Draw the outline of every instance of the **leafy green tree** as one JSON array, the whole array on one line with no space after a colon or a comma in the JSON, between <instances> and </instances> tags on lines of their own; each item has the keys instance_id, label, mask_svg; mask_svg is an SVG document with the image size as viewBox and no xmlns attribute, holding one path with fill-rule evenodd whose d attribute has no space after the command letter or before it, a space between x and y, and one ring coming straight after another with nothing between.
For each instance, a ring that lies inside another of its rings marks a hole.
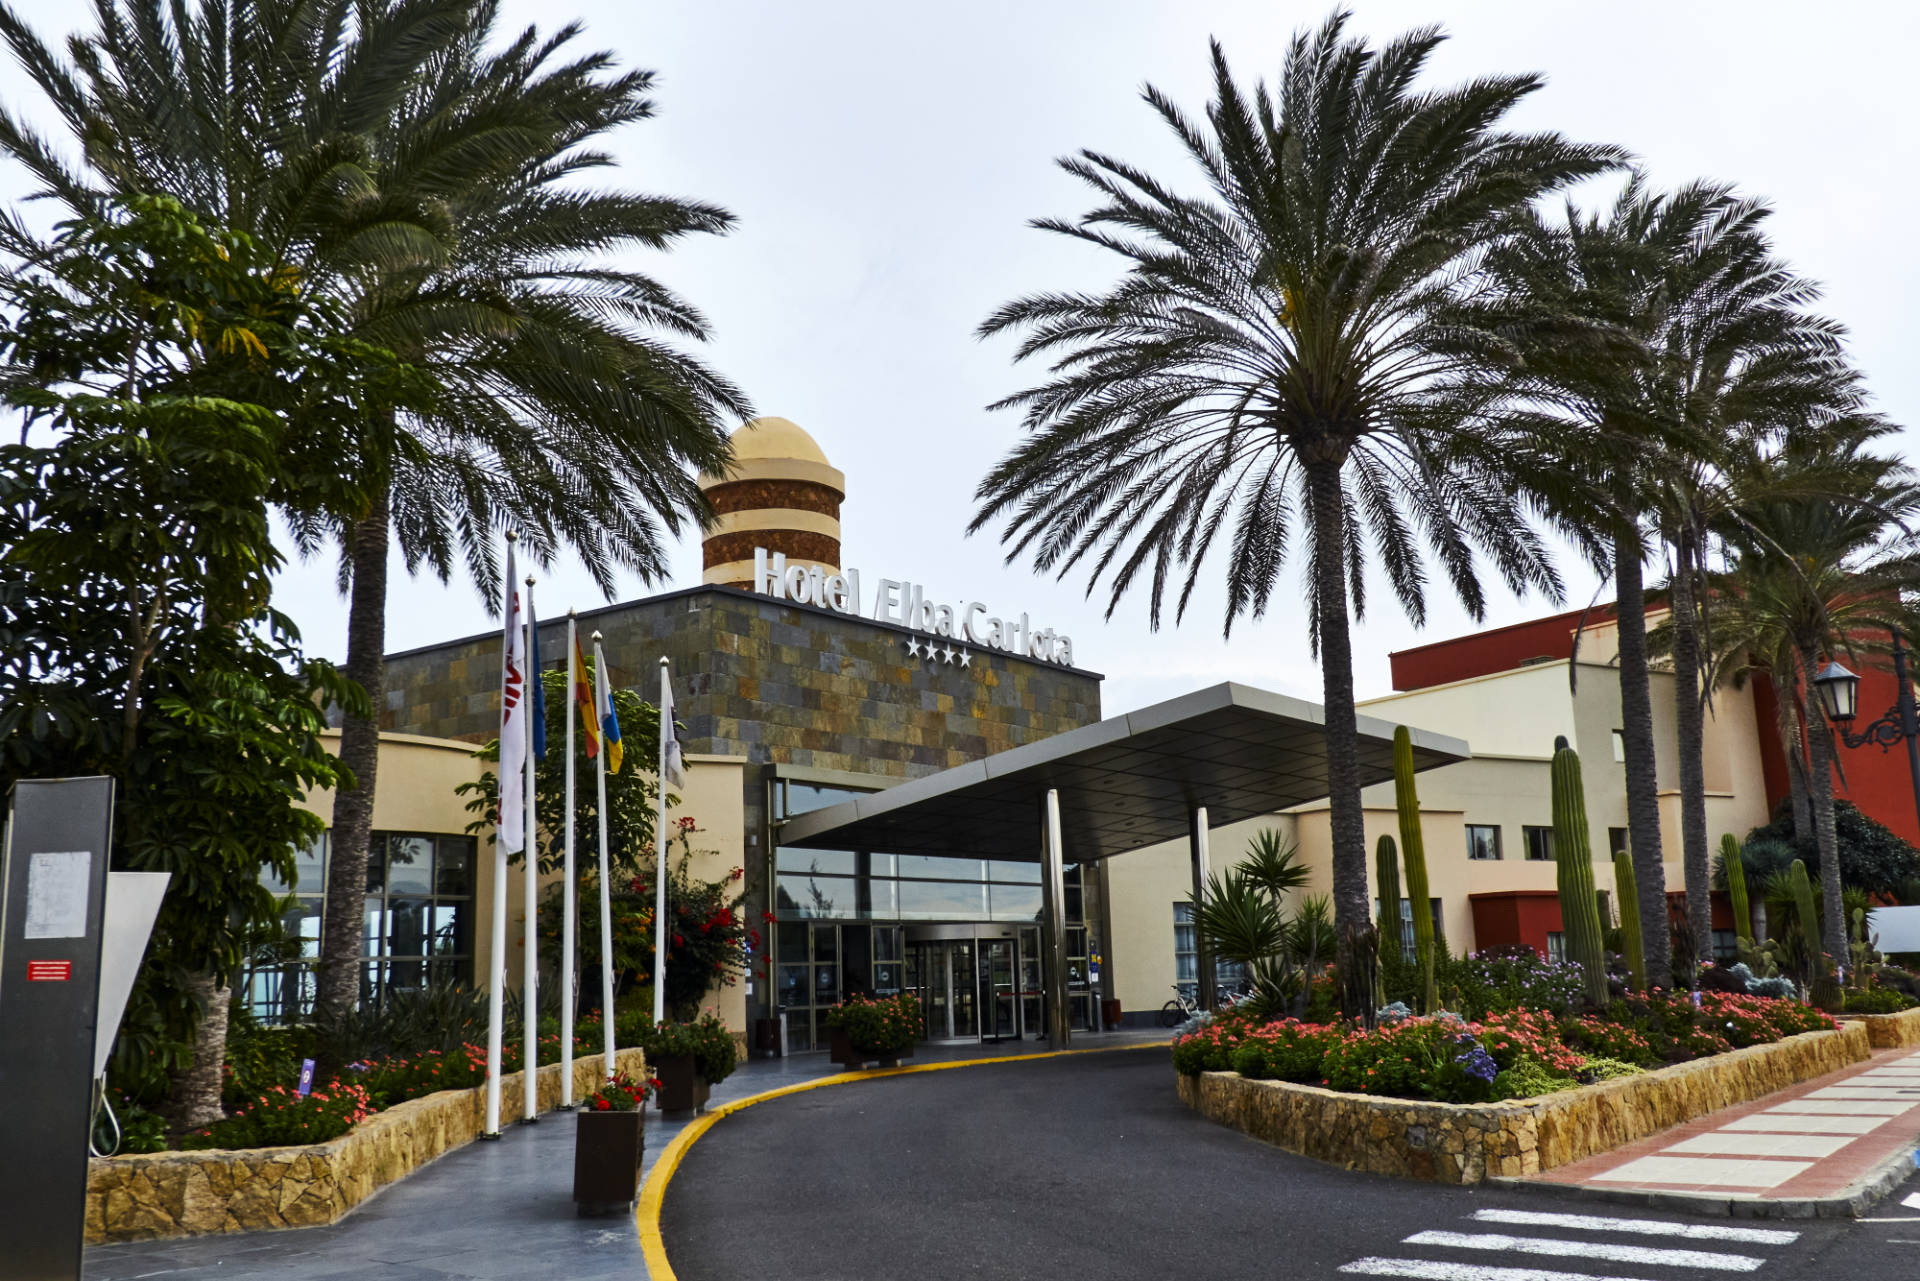
<instances>
[{"instance_id":1,"label":"leafy green tree","mask_svg":"<svg viewBox=\"0 0 1920 1281\"><path fill-rule=\"evenodd\" d=\"M322 422L356 394L353 369L286 277L259 263L246 237L207 229L170 199L137 198L65 226L45 254L0 281L0 345L6 405L24 416L23 442L0 449L0 780L99 771L119 778L113 859L122 867L173 873L134 1005L149 1055L119 1054L120 1080L151 1091L173 1070L171 1110L183 1129L219 1119L229 982L250 944L277 926L278 902L260 883L263 870L290 877L295 852L324 828L294 802L301 793L348 780L319 738L328 701L355 706L354 692L328 665L303 659L294 627L266 603L279 556L269 539L268 508L288 482L282 463L300 452L282 445L305 413ZM47 444L32 443L36 424L49 428Z\"/></svg>"},{"instance_id":2,"label":"leafy green tree","mask_svg":"<svg viewBox=\"0 0 1920 1281\"><path fill-rule=\"evenodd\" d=\"M349 590L347 675L382 705L387 560L396 541L409 573L425 568L446 580L461 560L486 599L499 598L494 531L511 523L536 559L569 549L610 593L619 568L650 581L666 573L666 543L707 513L693 473L725 470L730 456L724 419L749 412L737 388L662 338L705 339L707 322L693 306L614 256L729 228L732 216L711 204L588 187L582 176L610 162L596 144L609 131L652 115L652 73L618 71L606 52L562 59L577 25L543 41L533 29L503 40L495 0L299 0L281 5L125 1L97 6L95 25L65 62L10 11L0 7L0 33L42 86L85 160L77 166L11 117L0 117L0 146L27 168L46 195L86 209L114 190L164 191L254 237L316 294L338 301L358 338L395 352L435 380L430 405L369 397L358 408L361 502L297 506L291 513L302 552L338 545ZM364 875L378 762L377 720L349 714L339 749L356 782L336 792L320 979L320 1003L337 1012L357 999L361 925L356 901Z\"/></svg>"},{"instance_id":3,"label":"leafy green tree","mask_svg":"<svg viewBox=\"0 0 1920 1281\"><path fill-rule=\"evenodd\" d=\"M1368 543L1408 616L1423 621L1429 570L1422 543L1474 618L1485 612L1476 553L1485 554L1509 588L1560 597L1562 587L1532 526L1516 463L1546 452L1513 449L1493 372L1511 357L1496 316L1474 327L1459 323L1482 257L1534 198L1622 163L1619 149L1500 129L1500 120L1542 85L1539 76L1485 76L1451 88L1414 87L1442 35L1423 28L1376 48L1346 34L1345 12L1291 42L1275 89L1240 87L1217 43L1213 49L1213 98L1198 122L1153 87L1144 96L1197 166L1205 193L1191 195L1120 159L1084 151L1061 166L1094 189L1099 205L1076 220L1045 219L1035 225L1116 254L1127 270L1108 291L1034 294L1004 305L982 325L981 334L1022 333L1017 357L1053 360L1047 380L998 403L1022 411L1027 435L980 483L974 530L999 521L1009 553L1062 576L1085 564L1090 586L1106 579L1110 610L1144 577L1154 626L1172 586L1181 617L1218 541L1226 542L1226 623L1266 613L1287 555L1304 540L1309 637L1322 663L1336 917L1342 936L1368 919L1349 621L1363 615Z\"/></svg>"}]
</instances>

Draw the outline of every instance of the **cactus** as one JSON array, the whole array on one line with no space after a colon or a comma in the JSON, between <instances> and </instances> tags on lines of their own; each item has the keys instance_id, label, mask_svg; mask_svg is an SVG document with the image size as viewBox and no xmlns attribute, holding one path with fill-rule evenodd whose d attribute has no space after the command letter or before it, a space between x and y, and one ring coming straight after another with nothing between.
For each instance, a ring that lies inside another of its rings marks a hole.
<instances>
[{"instance_id":1,"label":"cactus","mask_svg":"<svg viewBox=\"0 0 1920 1281\"><path fill-rule=\"evenodd\" d=\"M1395 728L1393 743L1393 760L1396 805L1406 870L1406 891L1410 903L1422 995L1422 1013L1433 1013L1438 1007L1434 961L1434 944L1428 880L1418 802L1415 786L1410 731L1403 725Z\"/></svg>"},{"instance_id":2,"label":"cactus","mask_svg":"<svg viewBox=\"0 0 1920 1281\"><path fill-rule=\"evenodd\" d=\"M1398 962L1402 954L1402 939L1399 907L1401 895L1398 852L1392 836L1382 833L1376 844L1376 879L1379 895L1375 970L1376 980L1376 1010L1387 1003L1385 972L1389 954Z\"/></svg>"},{"instance_id":3,"label":"cactus","mask_svg":"<svg viewBox=\"0 0 1920 1281\"><path fill-rule=\"evenodd\" d=\"M1557 737L1551 765L1553 823L1558 895L1568 956L1582 967L1587 999L1594 1006L1607 1005L1609 993L1594 878L1580 761L1564 737Z\"/></svg>"},{"instance_id":4,"label":"cactus","mask_svg":"<svg viewBox=\"0 0 1920 1281\"><path fill-rule=\"evenodd\" d=\"M1721 845L1723 867L1731 902L1737 948L1742 949L1752 945L1752 925L1740 843L1731 833L1723 834Z\"/></svg>"},{"instance_id":5,"label":"cactus","mask_svg":"<svg viewBox=\"0 0 1920 1281\"><path fill-rule=\"evenodd\" d=\"M1803 861L1795 858L1789 866L1789 886L1809 960L1811 977L1817 977L1824 967L1820 962L1822 955L1820 925L1809 875Z\"/></svg>"},{"instance_id":6,"label":"cactus","mask_svg":"<svg viewBox=\"0 0 1920 1281\"><path fill-rule=\"evenodd\" d=\"M1629 985L1631 989L1644 991L1646 987L1646 969L1635 878L1631 858L1627 851L1621 850L1614 855L1616 890L1624 945L1630 974Z\"/></svg>"}]
</instances>

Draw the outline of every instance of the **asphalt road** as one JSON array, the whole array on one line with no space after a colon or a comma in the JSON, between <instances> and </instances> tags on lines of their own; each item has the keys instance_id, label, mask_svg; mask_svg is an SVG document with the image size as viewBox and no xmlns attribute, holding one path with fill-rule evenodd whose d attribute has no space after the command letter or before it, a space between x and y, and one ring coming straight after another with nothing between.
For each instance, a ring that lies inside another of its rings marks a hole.
<instances>
[{"instance_id":1,"label":"asphalt road","mask_svg":"<svg viewBox=\"0 0 1920 1281\"><path fill-rule=\"evenodd\" d=\"M670 1261L682 1281L998 1278L1282 1278L1301 1281L1372 1276L1420 1277L1436 1281L1567 1281L1571 1278L1648 1281L1920 1281L1920 1209L1900 1205L1920 1184L1912 1179L1866 1222L1729 1220L1548 1195L1437 1187L1342 1171L1268 1147L1196 1116L1179 1103L1164 1050L1136 1050L918 1074L820 1089L764 1103L719 1121L690 1151L667 1193L662 1228Z\"/></svg>"}]
</instances>

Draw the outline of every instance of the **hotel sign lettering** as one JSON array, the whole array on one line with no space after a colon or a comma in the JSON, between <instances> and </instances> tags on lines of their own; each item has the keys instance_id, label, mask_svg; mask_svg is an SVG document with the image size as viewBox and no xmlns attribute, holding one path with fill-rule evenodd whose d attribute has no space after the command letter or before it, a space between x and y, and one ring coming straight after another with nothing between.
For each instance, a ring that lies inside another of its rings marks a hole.
<instances>
[{"instance_id":1,"label":"hotel sign lettering","mask_svg":"<svg viewBox=\"0 0 1920 1281\"><path fill-rule=\"evenodd\" d=\"M753 586L758 593L899 626L942 639L1068 666L1074 663L1071 637L1052 629L1034 629L1026 613L1004 618L989 614L986 605L975 600L953 605L930 601L920 585L906 580L878 579L870 613L863 611L860 571L851 568L831 575L817 565L789 564L785 555L755 548ZM926 645L929 659L941 652L939 645ZM947 661L953 662L954 652L947 647ZM915 641L909 643L909 650L917 652Z\"/></svg>"}]
</instances>

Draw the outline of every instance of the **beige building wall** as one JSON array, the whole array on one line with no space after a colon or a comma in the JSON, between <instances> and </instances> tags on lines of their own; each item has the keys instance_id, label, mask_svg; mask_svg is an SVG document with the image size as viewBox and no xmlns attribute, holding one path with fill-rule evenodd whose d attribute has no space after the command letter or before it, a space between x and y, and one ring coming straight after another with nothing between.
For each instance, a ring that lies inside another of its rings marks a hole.
<instances>
[{"instance_id":1,"label":"beige building wall","mask_svg":"<svg viewBox=\"0 0 1920 1281\"><path fill-rule=\"evenodd\" d=\"M467 798L455 791L462 783L476 782L492 765L476 759L474 743L383 732L372 827L376 830L461 835L473 817L465 808ZM687 758L687 781L678 806L668 809L669 825L684 815L695 817L693 876L715 880L744 865L743 758L693 755ZM490 834L477 841L473 926L474 974L479 986L498 968L492 956L492 919L496 852ZM523 986L525 912L524 877L520 864L510 864L506 880L508 944L504 961L507 987L517 991ZM714 1007L733 1031L745 1031L744 985L711 988L702 1004ZM300 799L299 804L331 823L334 798L331 789L319 789ZM339 731L329 730L322 735L327 748L337 754ZM539 877L539 894L559 879L558 873ZM581 788L594 786L590 775L576 781Z\"/></svg>"}]
</instances>

